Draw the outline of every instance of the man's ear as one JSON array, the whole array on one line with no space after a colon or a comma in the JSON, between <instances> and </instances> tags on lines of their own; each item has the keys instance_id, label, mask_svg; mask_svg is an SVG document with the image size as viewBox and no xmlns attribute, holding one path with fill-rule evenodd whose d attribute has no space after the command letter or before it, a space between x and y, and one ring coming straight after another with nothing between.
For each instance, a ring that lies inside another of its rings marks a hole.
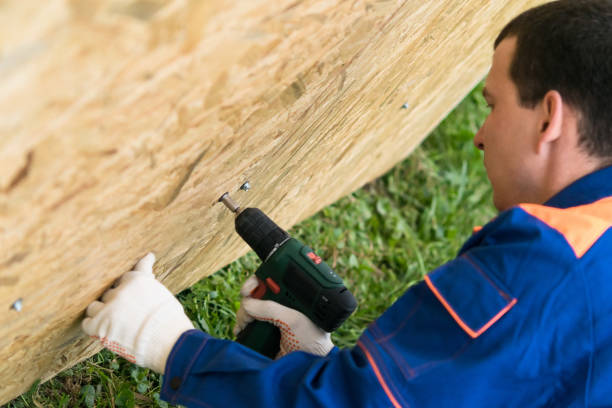
<instances>
[{"instance_id":1,"label":"man's ear","mask_svg":"<svg viewBox=\"0 0 612 408\"><path fill-rule=\"evenodd\" d=\"M563 99L558 91L551 90L546 93L541 102L540 108L541 116L539 122L538 137L536 151L539 154L544 146L556 140L561 136L563 123Z\"/></svg>"}]
</instances>

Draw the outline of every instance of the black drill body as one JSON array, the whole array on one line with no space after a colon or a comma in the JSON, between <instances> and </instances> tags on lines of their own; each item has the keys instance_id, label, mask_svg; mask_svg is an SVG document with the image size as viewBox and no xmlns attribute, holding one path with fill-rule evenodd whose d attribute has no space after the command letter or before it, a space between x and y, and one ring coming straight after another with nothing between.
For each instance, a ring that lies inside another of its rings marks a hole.
<instances>
[{"instance_id":1,"label":"black drill body","mask_svg":"<svg viewBox=\"0 0 612 408\"><path fill-rule=\"evenodd\" d=\"M251 296L267 300L272 300L303 313L319 327L328 332L332 332L341 325L356 308L357 303L351 292L347 290L342 281L322 259L316 255L312 249L291 237L260 210L256 208L246 208L238 214L235 220L235 227L237 232L261 259L262 263L255 273L260 282L259 286L252 292ZM280 341L280 331L272 324L261 321L254 321L238 334L237 341L271 358L275 357L279 349Z\"/></svg>"}]
</instances>

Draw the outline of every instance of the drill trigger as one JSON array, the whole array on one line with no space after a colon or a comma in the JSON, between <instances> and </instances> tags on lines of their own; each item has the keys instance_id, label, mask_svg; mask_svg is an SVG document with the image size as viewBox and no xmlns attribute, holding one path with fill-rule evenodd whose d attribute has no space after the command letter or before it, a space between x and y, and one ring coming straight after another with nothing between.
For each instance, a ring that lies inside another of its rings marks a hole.
<instances>
[{"instance_id":1,"label":"drill trigger","mask_svg":"<svg viewBox=\"0 0 612 408\"><path fill-rule=\"evenodd\" d=\"M267 277L265 281L267 286L271 289L274 294L278 294L280 292L280 288L276 282L270 277Z\"/></svg>"},{"instance_id":2,"label":"drill trigger","mask_svg":"<svg viewBox=\"0 0 612 408\"><path fill-rule=\"evenodd\" d=\"M267 290L267 287L265 283L258 278L259 282L258 286L250 292L250 297L256 298L257 299L261 299L265 294Z\"/></svg>"}]
</instances>

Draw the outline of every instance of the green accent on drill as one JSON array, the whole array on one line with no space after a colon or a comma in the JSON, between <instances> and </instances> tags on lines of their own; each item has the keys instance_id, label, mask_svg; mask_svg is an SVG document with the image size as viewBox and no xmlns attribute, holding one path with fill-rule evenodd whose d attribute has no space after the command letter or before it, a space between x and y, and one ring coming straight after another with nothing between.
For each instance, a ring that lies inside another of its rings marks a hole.
<instances>
[{"instance_id":1,"label":"green accent on drill","mask_svg":"<svg viewBox=\"0 0 612 408\"><path fill-rule=\"evenodd\" d=\"M289 298L285 299L284 293L287 289L283 281L291 263L308 274L311 278L315 279L320 286L324 288L328 288L343 287L342 279L323 261L317 265L306 255L314 251L310 248L292 237L267 259L266 262L262 263L255 273L258 278L263 281L270 276L279 286L282 290L276 295L269 290L263 298L276 301L289 307L299 310L309 308L309 306L301 308L299 303L293 301Z\"/></svg>"},{"instance_id":2,"label":"green accent on drill","mask_svg":"<svg viewBox=\"0 0 612 408\"><path fill-rule=\"evenodd\" d=\"M313 260L307 255L310 253L315 253L312 249L305 245L304 245L300 252L302 256L301 261L305 260L307 264L311 264L315 265L318 269L320 273L312 276L318 280L321 285L324 285L324 282L327 282L327 285L331 285L331 287L335 287L339 284L343 284L342 279L337 275L334 272L326 263L322 261L318 264L315 264Z\"/></svg>"}]
</instances>

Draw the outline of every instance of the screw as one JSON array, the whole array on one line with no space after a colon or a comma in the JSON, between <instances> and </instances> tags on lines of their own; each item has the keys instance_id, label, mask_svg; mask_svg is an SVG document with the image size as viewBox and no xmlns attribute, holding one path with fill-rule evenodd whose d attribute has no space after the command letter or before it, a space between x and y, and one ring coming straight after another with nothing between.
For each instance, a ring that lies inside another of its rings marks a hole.
<instances>
[{"instance_id":1,"label":"screw","mask_svg":"<svg viewBox=\"0 0 612 408\"><path fill-rule=\"evenodd\" d=\"M240 188L240 190L247 191L249 191L251 187L250 183L248 182L250 181L246 181Z\"/></svg>"},{"instance_id":2,"label":"screw","mask_svg":"<svg viewBox=\"0 0 612 408\"><path fill-rule=\"evenodd\" d=\"M237 214L240 210L240 207L233 201L229 195L229 193L225 192L218 200L218 202L222 202L229 210Z\"/></svg>"},{"instance_id":3,"label":"screw","mask_svg":"<svg viewBox=\"0 0 612 408\"><path fill-rule=\"evenodd\" d=\"M12 304L11 309L15 310L15 311L19 312L22 310L22 306L23 302L22 298L19 298Z\"/></svg>"}]
</instances>

